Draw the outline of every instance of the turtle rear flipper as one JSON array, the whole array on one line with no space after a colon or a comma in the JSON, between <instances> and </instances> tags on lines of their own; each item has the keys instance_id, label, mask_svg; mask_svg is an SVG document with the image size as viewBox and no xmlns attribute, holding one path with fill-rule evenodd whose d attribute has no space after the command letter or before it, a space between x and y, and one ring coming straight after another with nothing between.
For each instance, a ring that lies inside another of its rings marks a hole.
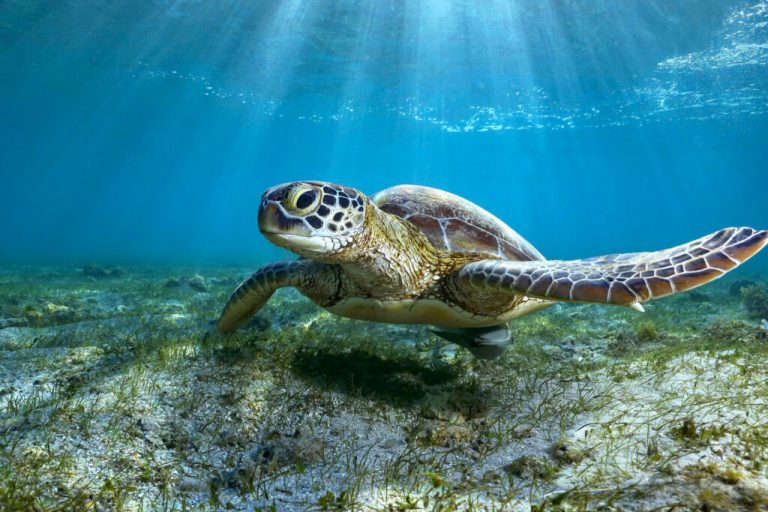
<instances>
[{"instance_id":1,"label":"turtle rear flipper","mask_svg":"<svg viewBox=\"0 0 768 512\"><path fill-rule=\"evenodd\" d=\"M512 342L511 334L506 325L477 328L445 328L431 329L431 332L444 339L468 349L475 357L482 359L494 359L503 354Z\"/></svg>"},{"instance_id":2,"label":"turtle rear flipper","mask_svg":"<svg viewBox=\"0 0 768 512\"><path fill-rule=\"evenodd\" d=\"M768 231L746 228L727 228L684 245L661 251L610 255L572 261L518 261L484 260L466 265L455 276L458 286L465 290L490 290L507 291L514 294L550 300L613 304L630 306L697 287L720 277L751 257L768 243Z\"/></svg>"}]
</instances>

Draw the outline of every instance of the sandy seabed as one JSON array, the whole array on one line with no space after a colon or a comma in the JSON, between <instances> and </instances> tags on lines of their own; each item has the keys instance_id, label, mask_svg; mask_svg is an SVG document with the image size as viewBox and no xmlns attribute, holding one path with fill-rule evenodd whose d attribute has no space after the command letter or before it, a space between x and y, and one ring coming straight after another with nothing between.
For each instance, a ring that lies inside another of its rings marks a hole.
<instances>
[{"instance_id":1,"label":"sandy seabed","mask_svg":"<svg viewBox=\"0 0 768 512\"><path fill-rule=\"evenodd\" d=\"M768 301L763 287L768 278L741 270L701 289L647 304L645 315L620 307L561 305L511 323L515 344L497 361L481 361L433 336L425 327L372 324L333 317L291 290L280 290L252 323L232 336L220 336L211 327L226 299L249 269L123 268L90 265L83 268L0 268L0 510L671 510L768 510L768 345Z\"/></svg>"}]
</instances>

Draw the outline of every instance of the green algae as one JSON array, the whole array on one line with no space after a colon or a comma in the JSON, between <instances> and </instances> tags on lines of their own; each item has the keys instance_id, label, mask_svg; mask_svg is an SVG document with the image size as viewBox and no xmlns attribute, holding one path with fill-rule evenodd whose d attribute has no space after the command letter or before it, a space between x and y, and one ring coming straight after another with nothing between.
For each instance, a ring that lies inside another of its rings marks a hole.
<instances>
[{"instance_id":1,"label":"green algae","mask_svg":"<svg viewBox=\"0 0 768 512\"><path fill-rule=\"evenodd\" d=\"M765 288L765 287L759 284L754 284L741 288L740 293L744 306L750 317L757 319L768 319L768 293Z\"/></svg>"},{"instance_id":2,"label":"green algae","mask_svg":"<svg viewBox=\"0 0 768 512\"><path fill-rule=\"evenodd\" d=\"M655 341L660 338L660 334L657 328L655 323L652 321L644 321L639 324L637 331L637 339L642 342L651 341Z\"/></svg>"}]
</instances>

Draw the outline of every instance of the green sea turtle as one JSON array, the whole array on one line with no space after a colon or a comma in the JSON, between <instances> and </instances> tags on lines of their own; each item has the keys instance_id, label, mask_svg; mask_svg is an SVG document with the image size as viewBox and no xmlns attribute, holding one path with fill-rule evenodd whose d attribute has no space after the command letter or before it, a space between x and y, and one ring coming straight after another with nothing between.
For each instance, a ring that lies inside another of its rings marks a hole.
<instances>
[{"instance_id":1,"label":"green sea turtle","mask_svg":"<svg viewBox=\"0 0 768 512\"><path fill-rule=\"evenodd\" d=\"M350 318L382 322L434 325L438 334L469 349L479 357L490 358L502 353L510 338L506 322L561 301L626 305L642 312L643 302L694 288L719 277L754 255L768 242L768 231L748 228L726 228L689 243L662 251L610 255L569 261L547 260L525 239L493 215L469 201L445 191L414 185L398 185L368 197L352 188L324 182L306 181L277 185L263 193L259 211L259 229L268 240L301 256L298 260L273 263L259 269L236 289L222 312L218 325L220 332L229 333L246 323L279 287L294 287L326 310Z\"/></svg>"}]
</instances>

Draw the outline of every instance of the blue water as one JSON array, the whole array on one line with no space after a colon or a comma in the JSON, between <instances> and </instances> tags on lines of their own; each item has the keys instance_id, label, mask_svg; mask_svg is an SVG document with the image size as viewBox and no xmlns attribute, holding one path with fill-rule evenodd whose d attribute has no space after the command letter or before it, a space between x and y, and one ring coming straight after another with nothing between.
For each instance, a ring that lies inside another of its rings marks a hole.
<instances>
[{"instance_id":1,"label":"blue water","mask_svg":"<svg viewBox=\"0 0 768 512\"><path fill-rule=\"evenodd\" d=\"M505 220L550 258L574 258L612 252L657 249L691 240L729 224L768 228L768 1L670 0L583 1L549 0L293 1L194 0L117 2L113 0L0 1L0 261L43 263L135 263L254 264L285 255L260 237L255 222L260 193L271 185L296 179L332 180L371 193L401 182L440 187L471 199ZM768 266L765 253L748 265Z\"/></svg>"}]
</instances>

